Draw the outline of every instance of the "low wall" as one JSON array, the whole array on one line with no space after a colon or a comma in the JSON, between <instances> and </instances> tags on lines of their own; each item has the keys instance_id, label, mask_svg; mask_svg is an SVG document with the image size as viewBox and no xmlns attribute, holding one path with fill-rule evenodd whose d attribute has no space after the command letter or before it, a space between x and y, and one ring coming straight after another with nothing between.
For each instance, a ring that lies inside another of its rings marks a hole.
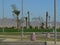
<instances>
[{"instance_id":1,"label":"low wall","mask_svg":"<svg viewBox=\"0 0 60 45\"><path fill-rule=\"evenodd\" d=\"M46 42L35 42L31 41L29 42L24 41L20 42L0 42L0 45L47 45Z\"/></svg>"}]
</instances>

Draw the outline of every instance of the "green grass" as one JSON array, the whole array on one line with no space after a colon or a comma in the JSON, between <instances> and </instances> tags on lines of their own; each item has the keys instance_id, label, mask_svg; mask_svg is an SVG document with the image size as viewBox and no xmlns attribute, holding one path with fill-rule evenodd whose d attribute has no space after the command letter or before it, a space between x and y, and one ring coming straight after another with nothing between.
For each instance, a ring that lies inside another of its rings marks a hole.
<instances>
[{"instance_id":1,"label":"green grass","mask_svg":"<svg viewBox=\"0 0 60 45\"><path fill-rule=\"evenodd\" d=\"M0 32L0 35L18 35L22 33L16 32Z\"/></svg>"},{"instance_id":2,"label":"green grass","mask_svg":"<svg viewBox=\"0 0 60 45\"><path fill-rule=\"evenodd\" d=\"M53 32L53 29L35 29L33 28L29 29L31 28L27 29L25 29L27 28L23 29L24 32ZM4 27L4 32L22 32L22 30L22 29L17 30L19 29L9 28L5 28ZM0 32L3 32L3 29L1 28L0 27ZM60 28L56 30L58 31L56 32L60 32Z\"/></svg>"}]
</instances>

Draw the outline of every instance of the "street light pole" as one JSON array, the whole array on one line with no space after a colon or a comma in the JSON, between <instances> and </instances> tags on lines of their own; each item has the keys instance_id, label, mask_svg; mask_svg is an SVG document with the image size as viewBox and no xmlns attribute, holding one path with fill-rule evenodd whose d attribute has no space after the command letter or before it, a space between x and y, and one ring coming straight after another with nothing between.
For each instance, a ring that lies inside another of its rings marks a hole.
<instances>
[{"instance_id":1,"label":"street light pole","mask_svg":"<svg viewBox=\"0 0 60 45\"><path fill-rule=\"evenodd\" d=\"M2 0L2 11L3 23L2 21L3 25L3 33L4 31L4 0Z\"/></svg>"},{"instance_id":2,"label":"street light pole","mask_svg":"<svg viewBox=\"0 0 60 45\"><path fill-rule=\"evenodd\" d=\"M22 1L21 4L22 8L21 6L22 10L22 22L24 20L23 17L23 0L20 1ZM21 40L23 40L23 22L22 25L22 29Z\"/></svg>"},{"instance_id":3,"label":"street light pole","mask_svg":"<svg viewBox=\"0 0 60 45\"><path fill-rule=\"evenodd\" d=\"M56 25L56 0L54 0L54 35L55 39L54 40L54 44L56 45L57 37Z\"/></svg>"}]
</instances>

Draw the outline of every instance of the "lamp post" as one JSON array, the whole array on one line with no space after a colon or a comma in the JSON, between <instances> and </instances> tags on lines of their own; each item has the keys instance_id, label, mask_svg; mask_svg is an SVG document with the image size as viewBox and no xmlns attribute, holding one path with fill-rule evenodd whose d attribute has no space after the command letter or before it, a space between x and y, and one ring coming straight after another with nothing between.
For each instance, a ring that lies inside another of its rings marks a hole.
<instances>
[{"instance_id":1,"label":"lamp post","mask_svg":"<svg viewBox=\"0 0 60 45\"><path fill-rule=\"evenodd\" d=\"M4 0L2 0L2 11L3 23L2 21L3 25L3 33L4 31Z\"/></svg>"},{"instance_id":2,"label":"lamp post","mask_svg":"<svg viewBox=\"0 0 60 45\"><path fill-rule=\"evenodd\" d=\"M56 0L54 0L54 44L56 45L57 37L56 26Z\"/></svg>"},{"instance_id":3,"label":"lamp post","mask_svg":"<svg viewBox=\"0 0 60 45\"><path fill-rule=\"evenodd\" d=\"M22 22L24 20L23 13L23 0L21 0L22 3L21 4L22 8L21 6L22 12ZM23 22L22 24L22 29L21 36L21 40L23 40Z\"/></svg>"}]
</instances>

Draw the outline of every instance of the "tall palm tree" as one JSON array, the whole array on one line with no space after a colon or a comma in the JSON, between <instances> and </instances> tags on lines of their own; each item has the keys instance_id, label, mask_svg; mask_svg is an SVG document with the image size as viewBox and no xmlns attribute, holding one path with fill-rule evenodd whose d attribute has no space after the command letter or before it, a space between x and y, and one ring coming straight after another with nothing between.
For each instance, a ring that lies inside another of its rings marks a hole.
<instances>
[{"instance_id":1,"label":"tall palm tree","mask_svg":"<svg viewBox=\"0 0 60 45\"><path fill-rule=\"evenodd\" d=\"M19 17L18 17L20 13L20 11L16 9L16 7L17 6L13 5L12 6L13 11L12 11L16 16L17 21L16 19L17 23L17 30L19 26L18 22L19 24Z\"/></svg>"},{"instance_id":2,"label":"tall palm tree","mask_svg":"<svg viewBox=\"0 0 60 45\"><path fill-rule=\"evenodd\" d=\"M28 16L28 27L30 27L30 12L29 11L27 12Z\"/></svg>"},{"instance_id":3,"label":"tall palm tree","mask_svg":"<svg viewBox=\"0 0 60 45\"><path fill-rule=\"evenodd\" d=\"M15 10L12 12L15 13L17 20L17 28L19 27L19 23L18 25L19 19L18 17L20 12L21 11Z\"/></svg>"},{"instance_id":4,"label":"tall palm tree","mask_svg":"<svg viewBox=\"0 0 60 45\"><path fill-rule=\"evenodd\" d=\"M46 12L46 30L48 27L48 12Z\"/></svg>"}]
</instances>

